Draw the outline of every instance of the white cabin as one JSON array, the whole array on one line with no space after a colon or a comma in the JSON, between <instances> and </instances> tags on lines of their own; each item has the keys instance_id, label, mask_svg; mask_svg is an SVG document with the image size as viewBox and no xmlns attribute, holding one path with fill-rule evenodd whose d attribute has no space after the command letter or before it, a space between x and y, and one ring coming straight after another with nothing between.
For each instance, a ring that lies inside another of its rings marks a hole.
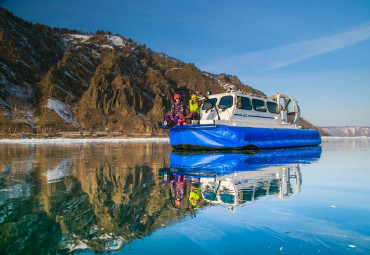
<instances>
[{"instance_id":1,"label":"white cabin","mask_svg":"<svg viewBox=\"0 0 370 255\"><path fill-rule=\"evenodd\" d=\"M288 96L283 94L276 94L269 98L264 98L239 91L230 90L225 93L210 95L201 107L199 124L220 124L232 126L249 127L274 128L299 128L297 126L300 114L299 106L295 100ZM293 123L289 122L288 118L288 114L294 114L294 119ZM199 121L193 121L194 125Z\"/></svg>"}]
</instances>

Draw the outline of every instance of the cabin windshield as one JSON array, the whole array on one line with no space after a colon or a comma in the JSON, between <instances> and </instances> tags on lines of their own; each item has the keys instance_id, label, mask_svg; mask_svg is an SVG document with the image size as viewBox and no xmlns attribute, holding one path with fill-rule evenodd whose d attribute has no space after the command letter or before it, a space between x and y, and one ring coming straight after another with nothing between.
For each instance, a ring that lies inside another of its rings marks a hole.
<instances>
[{"instance_id":1,"label":"cabin windshield","mask_svg":"<svg viewBox=\"0 0 370 255\"><path fill-rule=\"evenodd\" d=\"M220 101L218 106L219 108L224 110L225 109L230 108L233 104L233 96L226 96L222 97Z\"/></svg>"},{"instance_id":2,"label":"cabin windshield","mask_svg":"<svg viewBox=\"0 0 370 255\"><path fill-rule=\"evenodd\" d=\"M217 101L217 98L211 98L204 102L203 107L202 105L202 110L208 110L213 109Z\"/></svg>"}]
</instances>

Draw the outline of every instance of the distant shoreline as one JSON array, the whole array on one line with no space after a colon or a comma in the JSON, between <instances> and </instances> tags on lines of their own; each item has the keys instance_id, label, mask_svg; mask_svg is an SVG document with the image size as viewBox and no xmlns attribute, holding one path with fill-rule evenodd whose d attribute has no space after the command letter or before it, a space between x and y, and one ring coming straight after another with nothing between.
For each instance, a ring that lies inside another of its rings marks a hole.
<instances>
[{"instance_id":1,"label":"distant shoreline","mask_svg":"<svg viewBox=\"0 0 370 255\"><path fill-rule=\"evenodd\" d=\"M0 139L0 144L72 144L95 143L169 143L169 138L155 138L152 137L148 138L47 138L49 139L41 138L19 139Z\"/></svg>"},{"instance_id":2,"label":"distant shoreline","mask_svg":"<svg viewBox=\"0 0 370 255\"><path fill-rule=\"evenodd\" d=\"M0 139L0 144L76 144L97 143L169 143L169 138L160 137L156 137L124 138L57 138L37 138L15 139ZM341 139L370 139L370 137L362 136L357 137L322 137L322 140Z\"/></svg>"},{"instance_id":3,"label":"distant shoreline","mask_svg":"<svg viewBox=\"0 0 370 255\"><path fill-rule=\"evenodd\" d=\"M370 137L366 136L322 136L322 138L321 136L322 140L337 139L370 139Z\"/></svg>"}]
</instances>

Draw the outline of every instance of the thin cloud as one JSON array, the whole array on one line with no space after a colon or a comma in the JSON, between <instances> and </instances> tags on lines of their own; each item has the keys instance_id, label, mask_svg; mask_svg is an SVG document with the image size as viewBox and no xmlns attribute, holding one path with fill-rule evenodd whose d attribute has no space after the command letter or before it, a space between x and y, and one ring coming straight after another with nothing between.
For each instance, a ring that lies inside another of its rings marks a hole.
<instances>
[{"instance_id":1,"label":"thin cloud","mask_svg":"<svg viewBox=\"0 0 370 255\"><path fill-rule=\"evenodd\" d=\"M334 35L317 39L285 45L280 47L254 52L248 53L223 59L214 65L210 66L217 69L222 66L228 69L234 68L234 70L247 69L272 70L291 65L312 57L345 48L355 44L366 40L370 38L370 25L365 27L348 31Z\"/></svg>"}]
</instances>

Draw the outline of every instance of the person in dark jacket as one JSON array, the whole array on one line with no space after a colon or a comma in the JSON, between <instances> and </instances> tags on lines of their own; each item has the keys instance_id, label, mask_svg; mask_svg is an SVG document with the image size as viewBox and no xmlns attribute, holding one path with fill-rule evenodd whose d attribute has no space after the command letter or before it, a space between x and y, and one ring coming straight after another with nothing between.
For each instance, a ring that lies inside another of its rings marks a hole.
<instances>
[{"instance_id":1,"label":"person in dark jacket","mask_svg":"<svg viewBox=\"0 0 370 255\"><path fill-rule=\"evenodd\" d=\"M166 115L164 119L168 122L166 123L173 123L181 125L186 121L185 118L185 107L184 103L181 99L181 95L179 94L175 94L174 97L175 102L174 103L171 108L170 115Z\"/></svg>"}]
</instances>

